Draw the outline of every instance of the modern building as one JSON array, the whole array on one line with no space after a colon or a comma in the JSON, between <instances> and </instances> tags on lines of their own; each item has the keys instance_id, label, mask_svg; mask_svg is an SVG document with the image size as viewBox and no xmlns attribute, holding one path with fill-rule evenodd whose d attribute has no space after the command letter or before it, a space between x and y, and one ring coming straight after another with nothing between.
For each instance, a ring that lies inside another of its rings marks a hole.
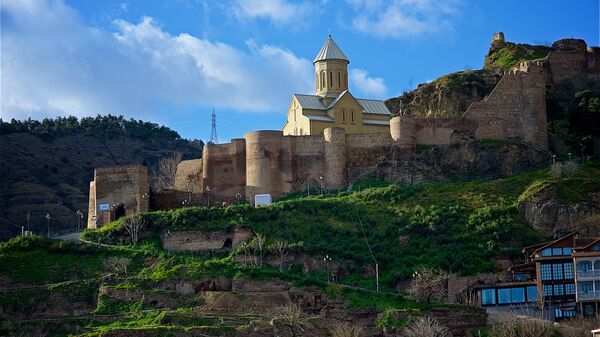
<instances>
[{"instance_id":1,"label":"modern building","mask_svg":"<svg viewBox=\"0 0 600 337\"><path fill-rule=\"evenodd\" d=\"M322 135L325 128L342 127L347 134L366 133L380 133L385 134L389 133L391 114L383 100L363 99L357 99L350 92L348 86L348 65L350 61L330 36L325 43L313 61L315 68L315 95L305 94L294 94L288 107L287 120L282 130L285 135L297 136L308 135Z\"/></svg>"},{"instance_id":2,"label":"modern building","mask_svg":"<svg viewBox=\"0 0 600 337\"><path fill-rule=\"evenodd\" d=\"M522 251L526 260L522 263L511 267L505 279L497 282L486 283L480 282L471 288L476 291L478 302L489 310L502 311L517 311L527 314L532 314L557 321L578 316L599 316L600 300L600 238L579 238L576 231L556 240L526 247Z\"/></svg>"},{"instance_id":3,"label":"modern building","mask_svg":"<svg viewBox=\"0 0 600 337\"><path fill-rule=\"evenodd\" d=\"M599 314L600 304L600 238L595 238L581 242L581 246L575 247L573 254L575 269L576 296L577 310L584 316L594 316Z\"/></svg>"}]
</instances>

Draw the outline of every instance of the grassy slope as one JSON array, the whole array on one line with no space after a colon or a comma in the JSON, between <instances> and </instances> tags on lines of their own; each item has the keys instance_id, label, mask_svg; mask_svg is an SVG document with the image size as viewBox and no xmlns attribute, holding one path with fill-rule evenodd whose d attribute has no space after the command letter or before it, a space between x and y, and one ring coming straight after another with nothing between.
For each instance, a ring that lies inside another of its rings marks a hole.
<instances>
[{"instance_id":1,"label":"grassy slope","mask_svg":"<svg viewBox=\"0 0 600 337\"><path fill-rule=\"evenodd\" d=\"M172 231L192 229L221 229L238 225L249 225L257 232L264 233L270 241L281 238L291 242L303 242L304 251L319 258L327 254L350 273L342 281L373 288L372 277L361 276L364 267L372 267L372 259L366 246L360 226L362 225L375 256L382 268L382 278L386 287L392 287L397 280L407 278L417 266L439 266L450 271L471 274L494 271L494 258L516 258L521 247L544 239L525 223L517 212L517 202L551 184L558 186L558 196L566 201L578 201L586 198L588 191L600 185L600 167L597 162L584 165L574 178L554 180L548 177L548 170L541 170L493 181L473 181L466 183L425 184L413 187L390 185L332 196L291 198L277 202L270 208L254 209L247 205L208 209L199 207L144 214L150 223L149 230L156 235L168 229ZM102 242L116 242L126 239L118 222L99 230L86 232L85 238Z\"/></svg>"},{"instance_id":2,"label":"grassy slope","mask_svg":"<svg viewBox=\"0 0 600 337\"><path fill-rule=\"evenodd\" d=\"M502 43L497 43L493 45L486 57L486 64L485 68L500 68L509 69L519 64L520 62L532 60L542 59L546 57L550 51L550 47L539 45L520 44L509 42Z\"/></svg>"}]
</instances>

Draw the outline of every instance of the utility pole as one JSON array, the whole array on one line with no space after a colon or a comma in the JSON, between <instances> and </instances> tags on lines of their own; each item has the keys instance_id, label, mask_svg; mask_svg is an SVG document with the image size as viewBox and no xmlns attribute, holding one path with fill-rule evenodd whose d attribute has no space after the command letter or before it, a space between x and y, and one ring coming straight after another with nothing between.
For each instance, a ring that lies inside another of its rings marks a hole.
<instances>
[{"instance_id":1,"label":"utility pole","mask_svg":"<svg viewBox=\"0 0 600 337\"><path fill-rule=\"evenodd\" d=\"M216 123L216 113L214 109L215 108L213 108L211 116L211 123L212 125L211 134L210 138L209 143L218 144L217 128Z\"/></svg>"},{"instance_id":2,"label":"utility pole","mask_svg":"<svg viewBox=\"0 0 600 337\"><path fill-rule=\"evenodd\" d=\"M207 207L210 207L210 187L208 186L206 186L206 189L205 189L207 193Z\"/></svg>"},{"instance_id":3,"label":"utility pole","mask_svg":"<svg viewBox=\"0 0 600 337\"><path fill-rule=\"evenodd\" d=\"M79 210L78 209L76 213L77 215L77 231L79 232L81 230L81 226L83 218L83 213Z\"/></svg>"},{"instance_id":4,"label":"utility pole","mask_svg":"<svg viewBox=\"0 0 600 337\"><path fill-rule=\"evenodd\" d=\"M30 230L30 221L31 215L29 211L27 213L27 230L29 236Z\"/></svg>"},{"instance_id":5,"label":"utility pole","mask_svg":"<svg viewBox=\"0 0 600 337\"><path fill-rule=\"evenodd\" d=\"M49 213L46 214L47 224L47 237L50 237L50 233L49 226L50 220L51 218Z\"/></svg>"}]
</instances>

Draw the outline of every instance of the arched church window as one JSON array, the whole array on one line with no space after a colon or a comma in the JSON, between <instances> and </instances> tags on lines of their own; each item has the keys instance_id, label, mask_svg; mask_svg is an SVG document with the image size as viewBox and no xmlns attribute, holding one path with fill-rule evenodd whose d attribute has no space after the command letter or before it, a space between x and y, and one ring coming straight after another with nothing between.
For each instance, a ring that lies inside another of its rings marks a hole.
<instances>
[{"instance_id":1,"label":"arched church window","mask_svg":"<svg viewBox=\"0 0 600 337\"><path fill-rule=\"evenodd\" d=\"M354 110L351 110L351 122L354 122Z\"/></svg>"},{"instance_id":2,"label":"arched church window","mask_svg":"<svg viewBox=\"0 0 600 337\"><path fill-rule=\"evenodd\" d=\"M303 135L303 130L304 129L300 128L299 135Z\"/></svg>"},{"instance_id":3,"label":"arched church window","mask_svg":"<svg viewBox=\"0 0 600 337\"><path fill-rule=\"evenodd\" d=\"M342 110L342 121L345 122L346 120L345 110Z\"/></svg>"},{"instance_id":4,"label":"arched church window","mask_svg":"<svg viewBox=\"0 0 600 337\"><path fill-rule=\"evenodd\" d=\"M325 73L323 70L321 73L321 88L322 90L325 86Z\"/></svg>"},{"instance_id":5,"label":"arched church window","mask_svg":"<svg viewBox=\"0 0 600 337\"><path fill-rule=\"evenodd\" d=\"M333 78L332 73L333 72L329 71L329 87L331 88L333 85Z\"/></svg>"},{"instance_id":6,"label":"arched church window","mask_svg":"<svg viewBox=\"0 0 600 337\"><path fill-rule=\"evenodd\" d=\"M338 87L342 88L341 87L341 72L338 71Z\"/></svg>"}]
</instances>

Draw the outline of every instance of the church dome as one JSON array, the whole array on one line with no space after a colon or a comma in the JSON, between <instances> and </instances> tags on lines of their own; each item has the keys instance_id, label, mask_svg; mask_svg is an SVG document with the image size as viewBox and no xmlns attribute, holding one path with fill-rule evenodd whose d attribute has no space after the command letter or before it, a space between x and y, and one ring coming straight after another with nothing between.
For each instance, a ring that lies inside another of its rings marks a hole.
<instances>
[{"instance_id":1,"label":"church dome","mask_svg":"<svg viewBox=\"0 0 600 337\"><path fill-rule=\"evenodd\" d=\"M315 58L313 64L319 61L330 60L343 60L349 63L350 62L348 59L332 38L330 34L325 43Z\"/></svg>"}]
</instances>

